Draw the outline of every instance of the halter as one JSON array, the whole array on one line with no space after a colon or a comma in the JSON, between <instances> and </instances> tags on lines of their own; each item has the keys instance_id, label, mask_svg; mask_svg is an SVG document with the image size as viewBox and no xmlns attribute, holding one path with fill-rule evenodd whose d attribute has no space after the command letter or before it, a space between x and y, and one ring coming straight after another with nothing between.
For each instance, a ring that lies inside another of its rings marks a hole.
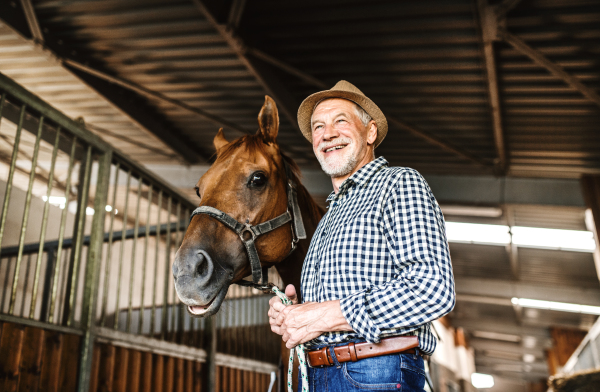
<instances>
[{"instance_id":1,"label":"halter","mask_svg":"<svg viewBox=\"0 0 600 392\"><path fill-rule=\"evenodd\" d=\"M288 207L286 212L268 221L252 226L248 221L241 223L222 211L213 207L207 206L200 206L193 211L190 217L190 222L195 215L203 214L208 215L216 219L235 232L240 238L246 250L252 270L252 283L244 281L235 283L244 286L250 286L261 290L270 289L271 286L267 283L267 278L263 274L257 250L255 245L255 241L258 236L268 233L291 221L292 240L291 249L286 258L294 251L299 240L307 238L297 198L296 184L293 182L289 166L284 160L285 169L287 178L287 201Z\"/></svg>"}]
</instances>

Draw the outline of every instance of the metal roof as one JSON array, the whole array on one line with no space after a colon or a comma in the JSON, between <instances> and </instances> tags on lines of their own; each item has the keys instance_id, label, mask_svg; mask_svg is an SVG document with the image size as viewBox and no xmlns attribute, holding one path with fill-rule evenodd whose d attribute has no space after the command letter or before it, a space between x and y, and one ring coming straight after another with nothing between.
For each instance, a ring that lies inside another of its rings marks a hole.
<instances>
[{"instance_id":1,"label":"metal roof","mask_svg":"<svg viewBox=\"0 0 600 392\"><path fill-rule=\"evenodd\" d=\"M390 121L390 133L377 151L394 165L411 166L426 175L505 175L509 177L579 178L582 173L600 173L600 97L600 0L569 0L487 1L469 0L374 1L342 0L287 2L272 0L203 2L199 0L32 0L34 19L21 8L30 1L13 2L3 10L0 32L0 70L71 117L81 117L92 131L143 164L209 164L213 152L212 139L222 125L229 139L257 129L256 117L267 93L276 99L282 120L278 139L282 147L305 171L319 168L310 146L296 129L295 114L300 101L310 94L334 85L341 78L354 83L380 106ZM465 327L476 350L478 369L527 380L545 376L544 341L534 346L537 361L532 365L519 360L528 336L543 336L547 325L588 326L591 316L544 311L519 313L509 304L478 303L461 297L453 314L454 325ZM559 290L600 290L591 254L519 247L517 274L504 246L450 244L456 279L486 280ZM583 207L502 204L502 217L446 216L449 221L474 222L585 230ZM512 329L520 341L508 346L476 336L477 331ZM490 9L498 18L498 24L485 17Z\"/></svg>"}]
</instances>

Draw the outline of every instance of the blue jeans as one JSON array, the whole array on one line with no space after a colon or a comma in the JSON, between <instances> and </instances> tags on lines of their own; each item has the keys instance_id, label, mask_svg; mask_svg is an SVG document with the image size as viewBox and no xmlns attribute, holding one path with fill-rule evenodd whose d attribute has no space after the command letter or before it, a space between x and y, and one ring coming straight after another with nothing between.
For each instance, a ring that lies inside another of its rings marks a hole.
<instances>
[{"instance_id":1,"label":"blue jeans","mask_svg":"<svg viewBox=\"0 0 600 392\"><path fill-rule=\"evenodd\" d=\"M335 365L319 368L308 368L309 391L321 392L381 391L423 392L425 383L424 363L422 357L416 354L394 354L384 356L362 359L356 362L339 363L335 357ZM301 378L299 374L299 384L298 391L301 391Z\"/></svg>"}]
</instances>

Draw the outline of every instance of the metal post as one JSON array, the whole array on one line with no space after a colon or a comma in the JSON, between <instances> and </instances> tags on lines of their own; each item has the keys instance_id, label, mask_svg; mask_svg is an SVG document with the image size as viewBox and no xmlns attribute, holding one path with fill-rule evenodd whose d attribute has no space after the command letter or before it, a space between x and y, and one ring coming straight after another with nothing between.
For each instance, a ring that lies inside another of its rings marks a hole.
<instances>
[{"instance_id":1,"label":"metal post","mask_svg":"<svg viewBox=\"0 0 600 392\"><path fill-rule=\"evenodd\" d=\"M30 318L33 319L35 314L35 309L36 305L38 285L44 246L46 230L48 221L48 217L50 202L50 197L53 186L54 171L59 145L61 130L59 126L56 130L56 134L55 141L52 153L51 164L48 181L46 196L46 201L44 207L40 237L40 241L37 258L31 305L30 312ZM47 259L47 271L51 271L51 257L50 252L48 252ZM47 316L43 313L41 313L41 318L42 320ZM45 283L49 284L49 280ZM46 276L50 276L47 273Z\"/></svg>"},{"instance_id":2,"label":"metal post","mask_svg":"<svg viewBox=\"0 0 600 392\"><path fill-rule=\"evenodd\" d=\"M148 242L150 226L151 208L152 204L153 188L152 184L150 184L148 190L148 194L147 198L148 202L148 205L146 217L146 223L144 243L144 248L142 270L142 284L141 291L140 314L140 321L138 327L138 334L142 334L143 330L144 312L145 287L146 277L146 273L148 250L149 242Z\"/></svg>"},{"instance_id":3,"label":"metal post","mask_svg":"<svg viewBox=\"0 0 600 392\"><path fill-rule=\"evenodd\" d=\"M138 179L138 185L136 205L136 210L134 230L134 234L132 246L132 250L130 270L130 275L128 303L128 311L126 325L126 331L130 333L130 327L132 315L133 288L134 282L134 276L136 260L136 250L138 238L139 225L140 207L142 184L142 179L141 175ZM141 313L139 312L138 322L140 322ZM139 311L141 312L141 306Z\"/></svg>"},{"instance_id":4,"label":"metal post","mask_svg":"<svg viewBox=\"0 0 600 392\"><path fill-rule=\"evenodd\" d=\"M37 164L37 160L42 131L43 129L44 117L42 116L39 120L39 125L33 154L28 187L26 195L23 217L19 242L19 248L13 281L12 292L9 309L9 314L14 314L14 309L20 271L20 267L22 259L28 220L30 211L32 194L35 177L35 172ZM23 295L25 297L25 291Z\"/></svg>"},{"instance_id":5,"label":"metal post","mask_svg":"<svg viewBox=\"0 0 600 392\"><path fill-rule=\"evenodd\" d=\"M104 283L101 316L101 326L105 325L107 301L108 301L108 291L110 276L110 270L112 259L112 249L114 230L113 232L115 214L117 210L116 208L118 181L120 167L120 163L117 162L115 169L115 174L112 199L112 208L110 218L109 231L109 235L107 247L107 252L104 276Z\"/></svg>"},{"instance_id":6,"label":"metal post","mask_svg":"<svg viewBox=\"0 0 600 392\"><path fill-rule=\"evenodd\" d=\"M67 308L63 316L67 326L71 326L74 320L75 295L77 291L77 287L79 271L79 266L82 252L85 226L86 214L92 165L92 146L88 144L86 156L81 163L81 168L79 178L78 191L77 210L73 238L73 244L71 251L69 274L67 276L71 278L68 284L66 293L69 293Z\"/></svg>"},{"instance_id":7,"label":"metal post","mask_svg":"<svg viewBox=\"0 0 600 392\"><path fill-rule=\"evenodd\" d=\"M98 293L99 276L102 257L101 255L104 237L105 207L107 202L107 198L109 183L109 176L112 157L112 152L108 151L101 156L99 160L99 164L98 179L94 204L94 216L92 222L92 228L86 268L85 281L81 322L81 327L84 331L84 335L81 343L80 360L80 367L78 377L78 392L86 392L89 390L89 384L92 365L94 338L95 338L94 323Z\"/></svg>"},{"instance_id":8,"label":"metal post","mask_svg":"<svg viewBox=\"0 0 600 392\"><path fill-rule=\"evenodd\" d=\"M209 392L216 392L216 371L217 335L217 316L212 316L203 320L205 320L204 341L208 343L204 348L206 352L206 361L203 366L202 383L202 391Z\"/></svg>"},{"instance_id":9,"label":"metal post","mask_svg":"<svg viewBox=\"0 0 600 392\"><path fill-rule=\"evenodd\" d=\"M54 281L53 280L51 302L48 321L53 324L57 294L59 277L61 266L61 261L62 251L67 215L71 183L71 178L76 150L77 144L77 138L74 136L72 143L65 189L65 207L62 211L59 231L58 246L55 258Z\"/></svg>"},{"instance_id":10,"label":"metal post","mask_svg":"<svg viewBox=\"0 0 600 392\"><path fill-rule=\"evenodd\" d=\"M172 196L169 195L168 199L167 208L166 244L165 253L165 279L164 283L163 304L163 310L161 324L161 339L165 340L167 335L168 329L168 311L169 307L168 300L169 289L170 273L169 275L170 267L170 259L171 237L170 227L171 227L172 200ZM161 226L157 226L158 228Z\"/></svg>"},{"instance_id":11,"label":"metal post","mask_svg":"<svg viewBox=\"0 0 600 392\"><path fill-rule=\"evenodd\" d=\"M116 298L115 304L114 323L114 330L118 329L119 315L119 309L120 295L122 275L122 269L124 250L126 243L125 237L122 237L120 243L119 265L118 270ZM128 211L129 191L132 171L130 167L127 174L127 178L125 190L125 197L123 219L122 232L126 231L127 227Z\"/></svg>"}]
</instances>

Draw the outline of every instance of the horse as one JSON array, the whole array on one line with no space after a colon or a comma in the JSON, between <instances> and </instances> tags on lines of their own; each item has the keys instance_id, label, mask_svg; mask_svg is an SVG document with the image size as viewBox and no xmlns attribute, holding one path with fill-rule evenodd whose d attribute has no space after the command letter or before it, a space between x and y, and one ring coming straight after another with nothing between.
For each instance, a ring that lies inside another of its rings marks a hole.
<instances>
[{"instance_id":1,"label":"horse","mask_svg":"<svg viewBox=\"0 0 600 392\"><path fill-rule=\"evenodd\" d=\"M216 159L207 172L200 178L195 188L200 199L198 208L194 211L181 245L176 254L172 269L177 294L192 316L205 317L215 314L219 309L230 285L241 281L251 274L255 284L264 283L261 278L261 269L274 266L285 284L293 284L299 293L301 269L312 236L324 212L315 202L299 180L299 169L291 159L282 153L276 139L279 128L279 117L276 103L267 95L258 117L259 128L255 135L247 135L228 142L221 128L214 138L213 143L216 150ZM306 235L299 235L298 231L305 231Z\"/></svg>"}]
</instances>

